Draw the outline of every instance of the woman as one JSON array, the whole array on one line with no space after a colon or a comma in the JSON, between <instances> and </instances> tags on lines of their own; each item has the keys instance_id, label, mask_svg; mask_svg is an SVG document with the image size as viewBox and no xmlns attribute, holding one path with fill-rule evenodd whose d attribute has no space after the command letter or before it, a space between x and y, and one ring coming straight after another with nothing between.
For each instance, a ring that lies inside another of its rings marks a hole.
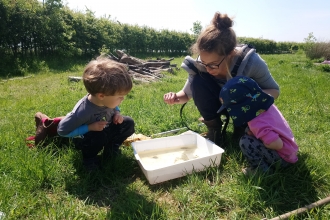
<instances>
[{"instance_id":1,"label":"woman","mask_svg":"<svg viewBox=\"0 0 330 220\"><path fill-rule=\"evenodd\" d=\"M206 137L212 141L219 145L221 139L221 135L222 122L217 111L221 106L219 99L219 94L222 87L233 75L241 75L249 77L255 80L264 92L272 96L276 99L279 95L279 86L271 75L265 61L256 53L255 49L251 49L248 45L238 46L235 33L232 27L234 21L225 14L221 14L216 12L210 24L199 36L196 42L191 48L194 54L200 54L196 60L188 56L181 65L189 74L187 81L182 90L176 93L172 92L164 94L164 102L168 104L183 104L193 98L196 106L203 118L202 121L207 126L208 130ZM234 67L238 59L242 59L238 69ZM192 63L194 68L190 68ZM192 70L197 67L197 71Z\"/></svg>"}]
</instances>

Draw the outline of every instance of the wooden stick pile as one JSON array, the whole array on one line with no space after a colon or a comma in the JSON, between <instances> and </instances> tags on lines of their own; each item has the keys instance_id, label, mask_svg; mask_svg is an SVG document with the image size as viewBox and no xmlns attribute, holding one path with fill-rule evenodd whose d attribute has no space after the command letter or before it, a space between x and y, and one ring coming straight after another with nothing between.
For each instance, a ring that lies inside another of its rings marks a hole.
<instances>
[{"instance_id":1,"label":"wooden stick pile","mask_svg":"<svg viewBox=\"0 0 330 220\"><path fill-rule=\"evenodd\" d=\"M145 61L135 57L129 55L120 50L116 50L117 56L113 55L112 53L108 54L108 58L109 58L118 62L122 63L127 64L129 69L129 73L132 75L134 80L143 82L147 82L156 81L164 76L165 75L161 73L165 71L172 73L173 73L173 68L177 68L176 64L170 64L170 63L174 58L167 59L169 60L157 58L157 60L149 60Z\"/></svg>"}]
</instances>

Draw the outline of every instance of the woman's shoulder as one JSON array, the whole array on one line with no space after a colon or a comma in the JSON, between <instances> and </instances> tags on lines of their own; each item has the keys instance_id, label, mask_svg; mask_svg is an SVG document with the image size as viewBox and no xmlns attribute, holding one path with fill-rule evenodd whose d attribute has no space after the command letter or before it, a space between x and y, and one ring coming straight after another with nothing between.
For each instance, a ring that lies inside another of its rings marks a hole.
<instances>
[{"instance_id":1,"label":"woman's shoulder","mask_svg":"<svg viewBox=\"0 0 330 220\"><path fill-rule=\"evenodd\" d=\"M197 59L195 59L189 56L186 56L184 60L181 65L181 69L182 68L187 71L189 75L193 77L194 76L199 72L207 72L204 66L203 66L196 61L199 60L199 56Z\"/></svg>"},{"instance_id":2,"label":"woman's shoulder","mask_svg":"<svg viewBox=\"0 0 330 220\"><path fill-rule=\"evenodd\" d=\"M254 48L249 45L245 44L246 45L238 45L235 49L235 54L231 68L231 72L234 70L235 66L239 61L239 66L237 71L237 75L244 75L248 76L249 74L248 73L250 69L254 69L261 65L265 65L265 61L257 54L255 48Z\"/></svg>"}]
</instances>

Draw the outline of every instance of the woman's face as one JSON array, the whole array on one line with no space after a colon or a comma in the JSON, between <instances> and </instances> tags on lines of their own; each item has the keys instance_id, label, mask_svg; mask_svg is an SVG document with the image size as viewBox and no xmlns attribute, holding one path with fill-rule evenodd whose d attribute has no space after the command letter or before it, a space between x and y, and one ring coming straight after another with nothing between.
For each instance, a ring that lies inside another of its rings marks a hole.
<instances>
[{"instance_id":1,"label":"woman's face","mask_svg":"<svg viewBox=\"0 0 330 220\"><path fill-rule=\"evenodd\" d=\"M226 77L228 70L228 61L229 56L224 56L226 55L221 56L214 52L209 52L204 51L200 52L200 59L202 63L206 69L208 73L216 77L220 77L221 78Z\"/></svg>"}]
</instances>

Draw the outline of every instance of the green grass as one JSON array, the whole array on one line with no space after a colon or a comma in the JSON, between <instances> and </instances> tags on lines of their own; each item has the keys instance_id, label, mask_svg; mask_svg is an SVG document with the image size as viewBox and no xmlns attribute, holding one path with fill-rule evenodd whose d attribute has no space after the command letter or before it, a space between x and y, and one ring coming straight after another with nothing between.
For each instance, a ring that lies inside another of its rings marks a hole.
<instances>
[{"instance_id":1,"label":"green grass","mask_svg":"<svg viewBox=\"0 0 330 220\"><path fill-rule=\"evenodd\" d=\"M329 87L330 75L307 61L303 54L294 55L261 55L268 65L273 76L281 86L281 95L275 102L291 126L297 142L300 147L299 160L294 166L267 176L262 174L247 178L240 171L246 165L235 139L231 139L232 125L228 127L227 142L220 166L209 168L205 171L155 185L150 185L144 176L137 163L130 147L122 147L124 154L106 164L103 170L91 175L86 173L81 165L81 154L69 144L61 144L55 141L50 143L47 147L30 149L25 144L25 138L35 134L34 114L39 110L51 117L62 116L69 112L80 98L86 93L81 82L77 83L68 82L68 76L78 76L82 75L83 65L77 66L69 71L60 71L46 68L47 72L35 74L31 78L3 81L0 84L0 153L0 211L6 213L6 219L253 219L272 218L329 196L330 192L329 162L330 158L330 96ZM136 84L121 106L122 114L131 116L136 121L136 132L149 136L156 133L182 127L179 114L180 106L168 106L163 101L163 93L181 90L188 74L183 70L177 70L174 75L168 74L162 81L149 84ZM199 114L191 100L184 109L185 120L193 128L201 132L205 131L205 126L199 127ZM330 219L330 205L326 205L290 219ZM183 57L171 61L180 65Z\"/></svg>"}]
</instances>

